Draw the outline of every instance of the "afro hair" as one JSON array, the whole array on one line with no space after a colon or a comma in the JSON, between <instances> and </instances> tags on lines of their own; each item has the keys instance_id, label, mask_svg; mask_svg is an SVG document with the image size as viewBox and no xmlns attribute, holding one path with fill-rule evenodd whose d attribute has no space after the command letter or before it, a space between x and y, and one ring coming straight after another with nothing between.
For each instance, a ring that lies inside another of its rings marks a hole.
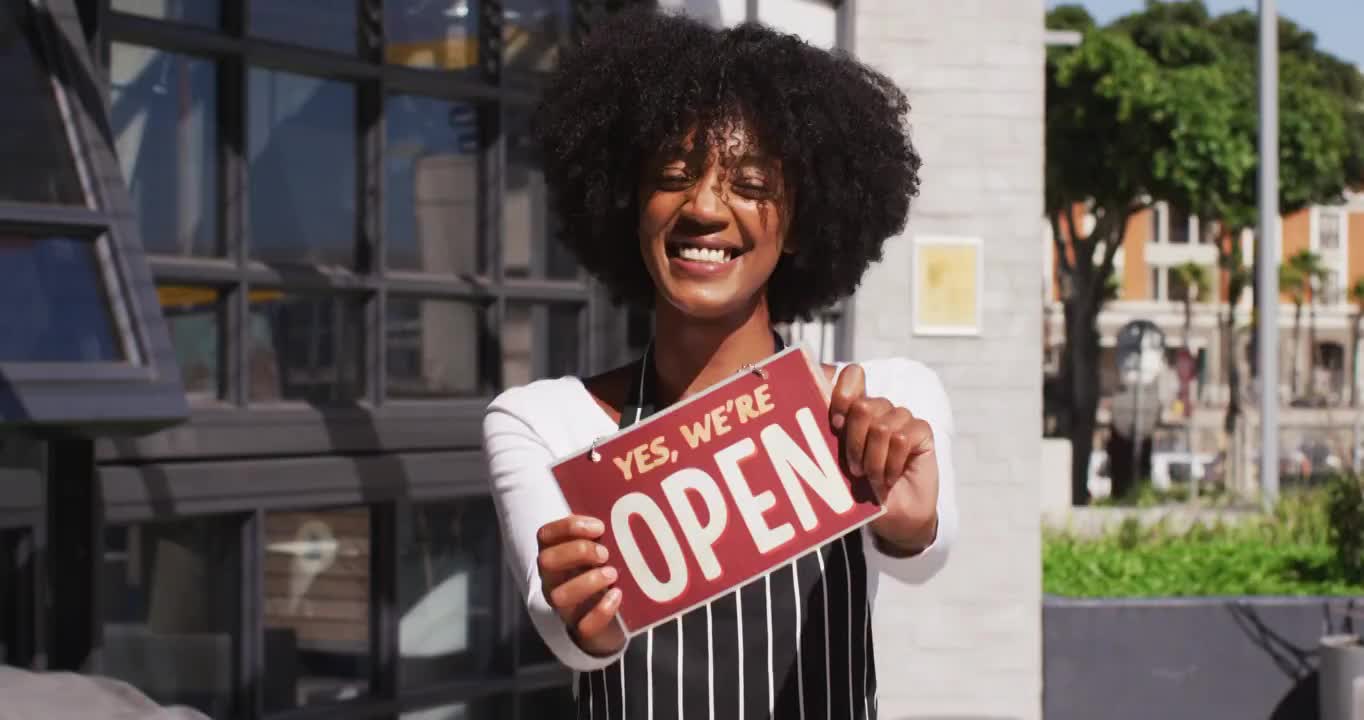
<instances>
[{"instance_id":1,"label":"afro hair","mask_svg":"<svg viewBox=\"0 0 1364 720\"><path fill-rule=\"evenodd\" d=\"M753 22L721 30L687 17L648 10L627 10L606 18L565 58L543 95L533 121L558 238L609 290L615 301L646 307L654 301L654 286L637 249L638 189L643 165L661 149L693 132L722 148L726 131L740 121L755 135L758 146L781 161L785 186L795 198L788 212L788 244L795 252L781 258L766 289L774 323L806 319L855 291L870 264L881 259L884 242L904 229L911 200L918 193L920 159L907 134L907 98L888 78L842 52L817 49L798 38Z\"/></svg>"}]
</instances>

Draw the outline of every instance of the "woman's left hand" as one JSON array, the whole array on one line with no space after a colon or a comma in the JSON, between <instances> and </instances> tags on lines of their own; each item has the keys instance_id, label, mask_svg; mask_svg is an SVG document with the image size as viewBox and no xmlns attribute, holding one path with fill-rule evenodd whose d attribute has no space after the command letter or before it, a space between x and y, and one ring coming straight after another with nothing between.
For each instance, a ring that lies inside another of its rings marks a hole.
<instances>
[{"instance_id":1,"label":"woman's left hand","mask_svg":"<svg viewBox=\"0 0 1364 720\"><path fill-rule=\"evenodd\" d=\"M839 375L832 394L830 413L831 424L840 441L845 467L854 478L866 478L887 512L870 524L871 529L881 541L902 556L916 554L930 546L936 537L939 472L932 430L928 423L885 398L869 397L866 392L864 371L858 364L846 366Z\"/></svg>"}]
</instances>

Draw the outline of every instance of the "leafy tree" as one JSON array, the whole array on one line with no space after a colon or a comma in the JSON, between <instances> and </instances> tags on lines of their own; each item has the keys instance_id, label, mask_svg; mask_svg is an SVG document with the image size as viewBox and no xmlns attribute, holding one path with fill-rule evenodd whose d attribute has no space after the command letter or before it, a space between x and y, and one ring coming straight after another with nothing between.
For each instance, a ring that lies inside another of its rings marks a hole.
<instances>
[{"instance_id":1,"label":"leafy tree","mask_svg":"<svg viewBox=\"0 0 1364 720\"><path fill-rule=\"evenodd\" d=\"M1059 420L1072 442L1072 499L1080 505L1088 502L1087 482L1089 458L1092 451L1099 398L1099 333L1096 320L1105 300L1107 284L1130 217L1149 205L1151 148L1168 135L1156 116L1163 93L1156 64L1122 33L1088 28L1078 48L1049 50L1047 60L1047 147L1045 208L1053 231L1065 322L1065 351L1061 359L1059 378L1066 403ZM1065 6L1049 13L1063 29L1083 28L1084 11ZM1087 234L1080 217L1087 210L1096 220Z\"/></svg>"},{"instance_id":2,"label":"leafy tree","mask_svg":"<svg viewBox=\"0 0 1364 720\"><path fill-rule=\"evenodd\" d=\"M1317 348L1315 328L1315 309L1317 298L1316 288L1327 278L1328 271L1319 254L1303 249L1291 256L1284 267L1292 267L1301 279L1304 287L1298 288L1298 292L1305 296L1309 314L1308 327L1309 362L1307 386L1305 396L1310 399L1315 398L1315 373ZM1297 392L1298 327L1301 317L1295 317L1293 366L1294 364L1293 387ZM1297 305L1297 312L1300 316L1301 305Z\"/></svg>"},{"instance_id":3,"label":"leafy tree","mask_svg":"<svg viewBox=\"0 0 1364 720\"><path fill-rule=\"evenodd\" d=\"M1084 40L1077 48L1049 48L1047 60L1047 212L1056 242L1066 321L1066 346L1060 376L1068 395L1064 422L1073 445L1073 493L1076 503L1087 502L1085 485L1098 399L1098 335L1095 322L1103 303L1100 278L1107 278L1129 217L1158 198L1197 215L1218 230L1219 261L1230 295L1223 342L1234 345L1236 304L1249 280L1237 240L1242 230L1256 226L1258 211L1257 18L1246 12L1212 18L1200 0L1186 2L1148 2L1145 9L1100 28L1077 6L1060 6L1048 14L1048 27L1082 31ZM1280 152L1280 205L1285 213L1339 196L1346 185L1364 185L1364 121L1353 120L1364 103L1364 80L1354 68L1316 49L1315 38L1288 21L1281 21ZM1233 431L1239 409L1239 375L1230 346L1224 355L1233 387L1226 428ZM1085 236L1075 216L1077 207L1091 211L1097 221Z\"/></svg>"}]
</instances>

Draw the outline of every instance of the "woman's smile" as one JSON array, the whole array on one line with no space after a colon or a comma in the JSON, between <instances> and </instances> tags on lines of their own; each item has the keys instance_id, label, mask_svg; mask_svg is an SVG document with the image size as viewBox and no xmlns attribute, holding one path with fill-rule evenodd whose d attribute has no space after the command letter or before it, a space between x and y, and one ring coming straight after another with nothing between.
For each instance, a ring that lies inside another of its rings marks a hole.
<instances>
[{"instance_id":1,"label":"woman's smile","mask_svg":"<svg viewBox=\"0 0 1364 720\"><path fill-rule=\"evenodd\" d=\"M718 238L704 237L674 237L665 243L666 254L668 258L670 271L675 274L701 279L714 278L735 270L747 251L742 245Z\"/></svg>"}]
</instances>

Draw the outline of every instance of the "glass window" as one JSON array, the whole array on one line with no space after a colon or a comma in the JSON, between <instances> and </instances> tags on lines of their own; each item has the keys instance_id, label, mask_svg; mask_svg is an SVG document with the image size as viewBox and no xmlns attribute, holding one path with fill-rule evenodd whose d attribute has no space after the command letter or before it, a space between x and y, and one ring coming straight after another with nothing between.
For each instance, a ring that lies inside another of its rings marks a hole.
<instances>
[{"instance_id":1,"label":"glass window","mask_svg":"<svg viewBox=\"0 0 1364 720\"><path fill-rule=\"evenodd\" d=\"M507 697L492 697L406 712L400 715L401 720L504 720L511 717L511 699ZM546 718L571 717L571 713L567 715L545 715ZM536 713L532 712L521 717L543 717Z\"/></svg>"},{"instance_id":2,"label":"glass window","mask_svg":"<svg viewBox=\"0 0 1364 720\"><path fill-rule=\"evenodd\" d=\"M157 288L158 297L167 325L186 393L192 399L216 399L221 397L221 370L223 322L223 308L219 291L210 287L164 285Z\"/></svg>"},{"instance_id":3,"label":"glass window","mask_svg":"<svg viewBox=\"0 0 1364 720\"><path fill-rule=\"evenodd\" d=\"M264 616L266 627L264 689L266 711L272 711L351 699L369 693L370 668L370 514L368 508L346 508L316 511L267 513L265 523Z\"/></svg>"},{"instance_id":4,"label":"glass window","mask_svg":"<svg viewBox=\"0 0 1364 720\"><path fill-rule=\"evenodd\" d=\"M530 132L531 112L529 108L509 106L504 116L506 126L507 150L506 187L503 204L503 240L502 251L504 271L507 277L543 277L571 280L579 277L579 267L571 252L557 240L552 239L553 235L544 179Z\"/></svg>"},{"instance_id":5,"label":"glass window","mask_svg":"<svg viewBox=\"0 0 1364 720\"><path fill-rule=\"evenodd\" d=\"M557 659L544 642L528 614L523 609L518 627L519 642L518 657L518 665L522 667L556 663Z\"/></svg>"},{"instance_id":6,"label":"glass window","mask_svg":"<svg viewBox=\"0 0 1364 720\"><path fill-rule=\"evenodd\" d=\"M217 718L231 715L235 689L241 586L241 519L219 516L107 528L102 577L105 673L138 687L158 703L188 705Z\"/></svg>"},{"instance_id":7,"label":"glass window","mask_svg":"<svg viewBox=\"0 0 1364 720\"><path fill-rule=\"evenodd\" d=\"M387 306L385 349L387 362L387 393L390 398L406 399L476 395L487 389L482 371L484 339L487 335L485 307L467 302L390 297Z\"/></svg>"},{"instance_id":8,"label":"glass window","mask_svg":"<svg viewBox=\"0 0 1364 720\"><path fill-rule=\"evenodd\" d=\"M212 256L223 253L218 243L217 204L218 184L217 149L216 69L213 62L143 47L114 43L111 48L110 65L111 98L110 116L120 163L130 191L147 252L174 255Z\"/></svg>"},{"instance_id":9,"label":"glass window","mask_svg":"<svg viewBox=\"0 0 1364 720\"><path fill-rule=\"evenodd\" d=\"M503 0L503 20L504 64L508 71L531 71L544 72L551 71L557 67L560 50L567 45L572 25L571 0Z\"/></svg>"},{"instance_id":10,"label":"glass window","mask_svg":"<svg viewBox=\"0 0 1364 720\"><path fill-rule=\"evenodd\" d=\"M1333 209L1323 209L1319 213L1318 222L1319 248L1326 250L1335 250L1340 248L1341 224L1341 213Z\"/></svg>"},{"instance_id":11,"label":"glass window","mask_svg":"<svg viewBox=\"0 0 1364 720\"><path fill-rule=\"evenodd\" d=\"M48 60L41 53L41 38L33 16L35 12L29 2L6 2L0 5L0 108L4 108L4 131L0 133L0 166L7 168L24 168L22 172L0 172L0 201L9 201L82 205L86 202L67 135L66 124L57 103L53 79L47 72Z\"/></svg>"},{"instance_id":12,"label":"glass window","mask_svg":"<svg viewBox=\"0 0 1364 720\"><path fill-rule=\"evenodd\" d=\"M576 374L579 370L581 327L581 306L574 304L541 304L507 303L501 331L503 387L511 387L524 385L538 378Z\"/></svg>"},{"instance_id":13,"label":"glass window","mask_svg":"<svg viewBox=\"0 0 1364 720\"><path fill-rule=\"evenodd\" d=\"M460 275L480 274L485 268L479 242L479 211L480 191L478 114L474 105L412 96L390 96L386 102L386 173L385 223L388 269Z\"/></svg>"},{"instance_id":14,"label":"glass window","mask_svg":"<svg viewBox=\"0 0 1364 720\"><path fill-rule=\"evenodd\" d=\"M155 18L190 24L206 26L217 26L220 15L219 0L113 0L111 7L115 10Z\"/></svg>"},{"instance_id":15,"label":"glass window","mask_svg":"<svg viewBox=\"0 0 1364 720\"><path fill-rule=\"evenodd\" d=\"M494 670L498 626L496 608L503 569L500 561L497 517L491 498L481 497L449 502L411 506L399 514L398 601L399 621L400 687L407 688L444 683Z\"/></svg>"},{"instance_id":16,"label":"glass window","mask_svg":"<svg viewBox=\"0 0 1364 720\"><path fill-rule=\"evenodd\" d=\"M563 685L545 688L521 694L518 699L519 709L518 716L522 718L565 718L572 717L575 711L575 702L571 686Z\"/></svg>"},{"instance_id":17,"label":"glass window","mask_svg":"<svg viewBox=\"0 0 1364 720\"><path fill-rule=\"evenodd\" d=\"M292 294L276 290L259 289L251 292L248 331L249 398L254 401L289 400L323 404L352 402L364 394L363 351L364 316L362 304L355 299L331 296Z\"/></svg>"},{"instance_id":18,"label":"glass window","mask_svg":"<svg viewBox=\"0 0 1364 720\"><path fill-rule=\"evenodd\" d=\"M248 74L247 123L251 257L267 262L353 266L356 258L356 154L355 89L351 84L252 67Z\"/></svg>"},{"instance_id":19,"label":"glass window","mask_svg":"<svg viewBox=\"0 0 1364 720\"><path fill-rule=\"evenodd\" d=\"M354 53L357 45L357 15L356 0L252 0L249 10L250 30L253 35L279 42L345 53Z\"/></svg>"},{"instance_id":20,"label":"glass window","mask_svg":"<svg viewBox=\"0 0 1364 720\"><path fill-rule=\"evenodd\" d=\"M0 233L0 362L79 362L122 361L125 356L111 311L94 241L61 237L32 237Z\"/></svg>"},{"instance_id":21,"label":"glass window","mask_svg":"<svg viewBox=\"0 0 1364 720\"><path fill-rule=\"evenodd\" d=\"M1168 241L1172 244L1188 244L1190 240L1190 217L1188 213L1177 208L1169 207L1168 216Z\"/></svg>"},{"instance_id":22,"label":"glass window","mask_svg":"<svg viewBox=\"0 0 1364 720\"><path fill-rule=\"evenodd\" d=\"M1164 295L1161 291L1161 279L1163 268L1155 267L1150 269L1150 274L1148 290L1149 298L1153 300L1158 300L1163 299Z\"/></svg>"},{"instance_id":23,"label":"glass window","mask_svg":"<svg viewBox=\"0 0 1364 720\"><path fill-rule=\"evenodd\" d=\"M0 588L6 588L0 595L0 664L26 666L31 662L34 649L35 597L35 550L31 532L24 530L2 530L0 534Z\"/></svg>"},{"instance_id":24,"label":"glass window","mask_svg":"<svg viewBox=\"0 0 1364 720\"><path fill-rule=\"evenodd\" d=\"M451 71L476 68L478 60L478 11L477 0L385 0L384 5L385 59L388 63L416 67Z\"/></svg>"}]
</instances>

